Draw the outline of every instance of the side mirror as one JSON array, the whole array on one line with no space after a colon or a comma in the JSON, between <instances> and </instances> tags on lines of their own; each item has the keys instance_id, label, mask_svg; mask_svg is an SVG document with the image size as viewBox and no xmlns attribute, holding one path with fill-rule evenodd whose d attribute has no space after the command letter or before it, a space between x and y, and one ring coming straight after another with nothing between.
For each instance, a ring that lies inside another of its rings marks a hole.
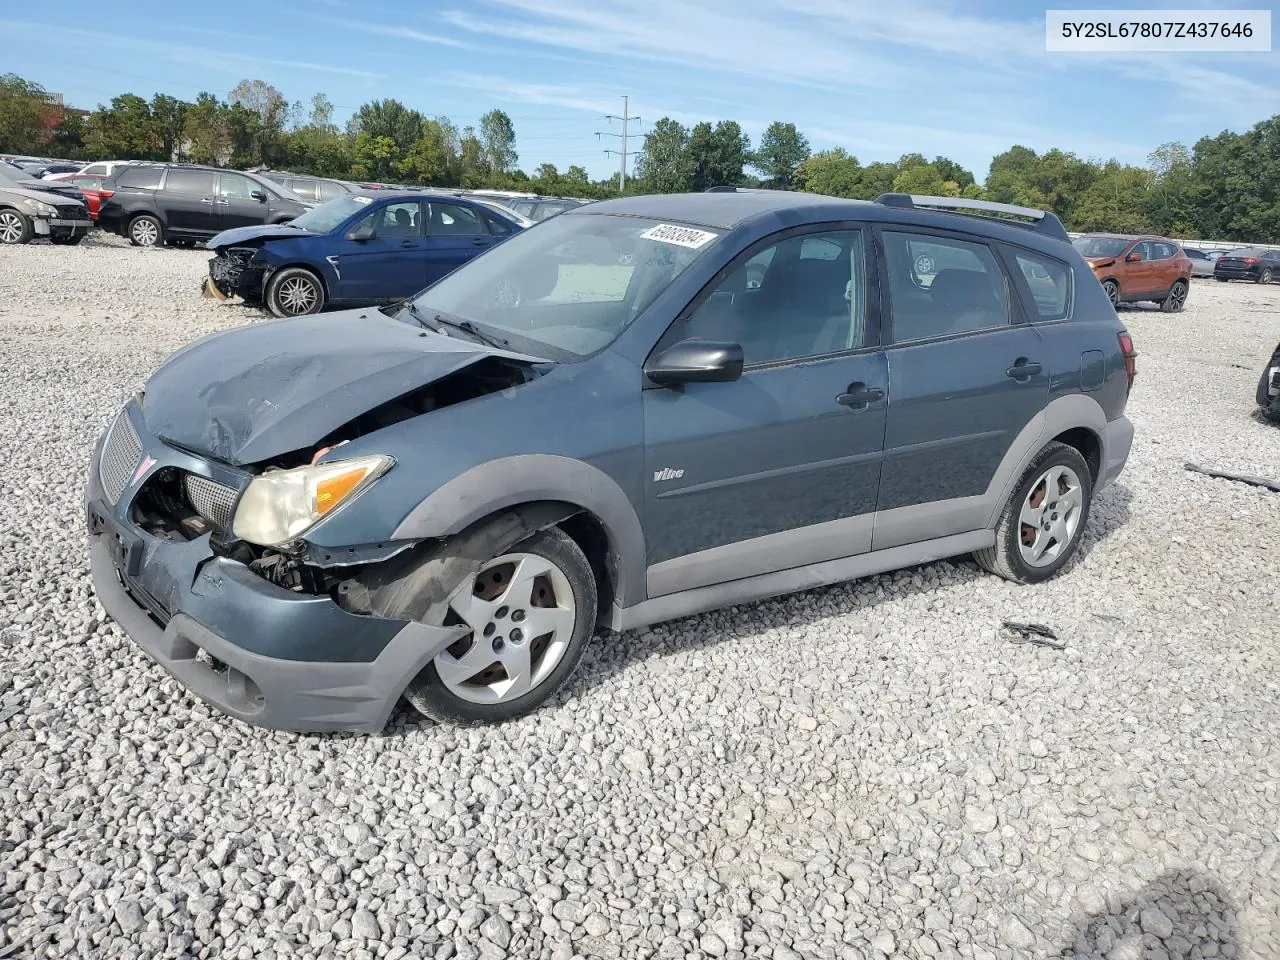
<instances>
[{"instance_id":1,"label":"side mirror","mask_svg":"<svg viewBox=\"0 0 1280 960\"><path fill-rule=\"evenodd\" d=\"M654 382L664 387L693 382L731 382L740 378L744 364L743 349L738 343L689 339L674 343L645 366L645 373Z\"/></svg>"},{"instance_id":2,"label":"side mirror","mask_svg":"<svg viewBox=\"0 0 1280 960\"><path fill-rule=\"evenodd\" d=\"M373 239L375 235L374 229L370 226L362 226L348 231L346 235L347 240L359 242L364 242Z\"/></svg>"},{"instance_id":3,"label":"side mirror","mask_svg":"<svg viewBox=\"0 0 1280 960\"><path fill-rule=\"evenodd\" d=\"M249 194L252 198L260 202L266 202L267 198L267 194L261 190L254 190Z\"/></svg>"},{"instance_id":4,"label":"side mirror","mask_svg":"<svg viewBox=\"0 0 1280 960\"><path fill-rule=\"evenodd\" d=\"M1126 262L1132 263L1141 262L1143 258L1141 254L1135 251L1129 254L1125 257Z\"/></svg>"}]
</instances>

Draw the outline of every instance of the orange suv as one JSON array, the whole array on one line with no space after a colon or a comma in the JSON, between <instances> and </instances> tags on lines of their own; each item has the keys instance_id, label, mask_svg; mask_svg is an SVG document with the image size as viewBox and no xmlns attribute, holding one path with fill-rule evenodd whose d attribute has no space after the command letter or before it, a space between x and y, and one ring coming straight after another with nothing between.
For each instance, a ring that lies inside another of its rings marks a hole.
<instances>
[{"instance_id":1,"label":"orange suv","mask_svg":"<svg viewBox=\"0 0 1280 960\"><path fill-rule=\"evenodd\" d=\"M1183 310L1190 287L1192 261L1174 241L1161 237L1097 233L1080 236L1072 241L1074 247L1086 260L1101 283L1113 305L1142 301L1157 302L1165 313Z\"/></svg>"}]
</instances>

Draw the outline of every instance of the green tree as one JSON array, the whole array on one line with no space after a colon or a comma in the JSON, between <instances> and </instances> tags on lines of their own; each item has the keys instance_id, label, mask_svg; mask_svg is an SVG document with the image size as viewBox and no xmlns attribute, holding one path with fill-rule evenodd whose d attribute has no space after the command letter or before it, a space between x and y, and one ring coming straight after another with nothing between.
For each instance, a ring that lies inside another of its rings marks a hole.
<instances>
[{"instance_id":1,"label":"green tree","mask_svg":"<svg viewBox=\"0 0 1280 960\"><path fill-rule=\"evenodd\" d=\"M636 161L633 182L640 191L647 193L675 193L689 191L692 174L692 164L688 151L689 133L684 126L666 116L654 123L652 130L645 135L642 149Z\"/></svg>"},{"instance_id":2,"label":"green tree","mask_svg":"<svg viewBox=\"0 0 1280 960\"><path fill-rule=\"evenodd\" d=\"M364 134L375 140L382 138L391 140L400 152L407 151L422 138L426 119L419 111L410 109L396 99L383 99L364 104L356 112L348 124L348 131L354 135Z\"/></svg>"},{"instance_id":3,"label":"green tree","mask_svg":"<svg viewBox=\"0 0 1280 960\"><path fill-rule=\"evenodd\" d=\"M244 79L234 87L227 98L231 110L232 136L236 146L236 154L254 164L269 164L278 156L282 137L289 113L288 101L278 89L262 80Z\"/></svg>"},{"instance_id":4,"label":"green tree","mask_svg":"<svg viewBox=\"0 0 1280 960\"><path fill-rule=\"evenodd\" d=\"M213 93L201 92L185 112L183 131L185 143L185 152L193 162L211 164L224 162L230 156L231 146L226 107Z\"/></svg>"},{"instance_id":5,"label":"green tree","mask_svg":"<svg viewBox=\"0 0 1280 960\"><path fill-rule=\"evenodd\" d=\"M496 176L505 177L516 165L518 158L515 147L516 135L511 119L504 111L494 109L480 117L479 138L489 170Z\"/></svg>"},{"instance_id":6,"label":"green tree","mask_svg":"<svg viewBox=\"0 0 1280 960\"><path fill-rule=\"evenodd\" d=\"M492 172L486 151L474 128L469 126L464 128L458 142L458 185L468 189L481 188L488 182Z\"/></svg>"},{"instance_id":7,"label":"green tree","mask_svg":"<svg viewBox=\"0 0 1280 960\"><path fill-rule=\"evenodd\" d=\"M49 101L47 93L42 86L24 79L13 73L0 74L0 151L18 153L39 150L51 139L50 127L55 108Z\"/></svg>"},{"instance_id":8,"label":"green tree","mask_svg":"<svg viewBox=\"0 0 1280 960\"><path fill-rule=\"evenodd\" d=\"M333 104L324 92L314 93L311 99L311 107L308 122L309 127L331 127L334 110Z\"/></svg>"},{"instance_id":9,"label":"green tree","mask_svg":"<svg viewBox=\"0 0 1280 960\"><path fill-rule=\"evenodd\" d=\"M423 128L423 135L413 146L400 163L401 174L410 181L438 186L456 186L460 176L460 166L458 132L447 119L426 121Z\"/></svg>"},{"instance_id":10,"label":"green tree","mask_svg":"<svg viewBox=\"0 0 1280 960\"><path fill-rule=\"evenodd\" d=\"M798 169L811 154L808 139L799 133L794 123L773 121L764 133L757 149L751 158L751 165L762 173L765 186L777 189L791 189L795 186Z\"/></svg>"},{"instance_id":11,"label":"green tree","mask_svg":"<svg viewBox=\"0 0 1280 960\"><path fill-rule=\"evenodd\" d=\"M369 133L361 132L355 136L352 152L352 171L359 180L385 182L397 179L397 168L401 158L401 152L396 142L388 136L374 136Z\"/></svg>"},{"instance_id":12,"label":"green tree","mask_svg":"<svg viewBox=\"0 0 1280 960\"><path fill-rule=\"evenodd\" d=\"M1146 215L1152 229L1166 235L1186 236L1197 231L1199 189L1192 152L1182 143L1164 143L1148 156L1148 166L1153 176L1152 187L1147 196Z\"/></svg>"},{"instance_id":13,"label":"green tree","mask_svg":"<svg viewBox=\"0 0 1280 960\"><path fill-rule=\"evenodd\" d=\"M687 149L691 165L690 190L703 191L716 185L739 185L743 179L743 169L750 154L750 141L735 121L720 121L714 127L708 122L699 123L691 130Z\"/></svg>"},{"instance_id":14,"label":"green tree","mask_svg":"<svg viewBox=\"0 0 1280 960\"><path fill-rule=\"evenodd\" d=\"M113 159L135 159L146 160L162 158L162 141L148 102L136 94L123 94L113 98L109 107L99 106L86 121L84 138L87 146L98 157Z\"/></svg>"},{"instance_id":15,"label":"green tree","mask_svg":"<svg viewBox=\"0 0 1280 960\"><path fill-rule=\"evenodd\" d=\"M1083 193L1074 207L1074 216L1070 222L1074 229L1081 231L1098 231L1132 233L1144 232L1147 228L1146 210L1147 196L1153 180L1152 172L1144 168L1124 165L1112 160L1104 165L1091 186Z\"/></svg>"},{"instance_id":16,"label":"green tree","mask_svg":"<svg viewBox=\"0 0 1280 960\"><path fill-rule=\"evenodd\" d=\"M543 163L538 166L531 179L530 185L535 192L546 195L556 195L561 193L561 177L555 165L548 163Z\"/></svg>"},{"instance_id":17,"label":"green tree","mask_svg":"<svg viewBox=\"0 0 1280 960\"><path fill-rule=\"evenodd\" d=\"M156 131L161 143L160 149L165 160L175 159L182 142L188 103L166 94L156 93L151 100L150 107Z\"/></svg>"},{"instance_id":18,"label":"green tree","mask_svg":"<svg viewBox=\"0 0 1280 960\"><path fill-rule=\"evenodd\" d=\"M857 158L849 154L841 146L812 154L798 168L796 178L799 188L808 192L837 197L856 197L858 193L862 170Z\"/></svg>"},{"instance_id":19,"label":"green tree","mask_svg":"<svg viewBox=\"0 0 1280 960\"><path fill-rule=\"evenodd\" d=\"M49 144L49 152L57 157L76 158L84 158L87 153L84 143L86 124L85 117L78 113L65 112L52 132L52 139Z\"/></svg>"}]
</instances>

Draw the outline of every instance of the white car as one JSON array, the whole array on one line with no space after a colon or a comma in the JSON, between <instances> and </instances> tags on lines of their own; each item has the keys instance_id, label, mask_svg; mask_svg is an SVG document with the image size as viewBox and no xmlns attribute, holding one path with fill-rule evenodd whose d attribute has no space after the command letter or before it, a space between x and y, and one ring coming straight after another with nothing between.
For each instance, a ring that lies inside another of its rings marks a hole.
<instances>
[{"instance_id":1,"label":"white car","mask_svg":"<svg viewBox=\"0 0 1280 960\"><path fill-rule=\"evenodd\" d=\"M75 173L77 175L100 175L108 177L119 167L136 163L136 161L126 160L118 160L114 161L105 161L95 162L88 164Z\"/></svg>"}]
</instances>

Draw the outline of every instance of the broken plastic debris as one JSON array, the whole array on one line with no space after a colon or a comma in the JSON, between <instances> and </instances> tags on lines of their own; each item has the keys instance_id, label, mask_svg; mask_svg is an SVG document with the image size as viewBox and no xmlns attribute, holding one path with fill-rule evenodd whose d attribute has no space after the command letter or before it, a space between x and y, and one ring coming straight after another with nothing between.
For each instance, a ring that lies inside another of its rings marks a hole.
<instances>
[{"instance_id":1,"label":"broken plastic debris","mask_svg":"<svg viewBox=\"0 0 1280 960\"><path fill-rule=\"evenodd\" d=\"M1006 620L1001 623L1005 630L1016 635L1010 639L1015 643L1030 643L1059 650L1065 649L1066 645L1065 641L1061 640L1051 628L1042 624L1017 622Z\"/></svg>"},{"instance_id":2,"label":"broken plastic debris","mask_svg":"<svg viewBox=\"0 0 1280 960\"><path fill-rule=\"evenodd\" d=\"M1212 477L1230 480L1260 487L1276 492L1280 492L1280 482L1256 476L1237 474L1206 468L1189 462L1184 465L1186 470Z\"/></svg>"}]
</instances>

